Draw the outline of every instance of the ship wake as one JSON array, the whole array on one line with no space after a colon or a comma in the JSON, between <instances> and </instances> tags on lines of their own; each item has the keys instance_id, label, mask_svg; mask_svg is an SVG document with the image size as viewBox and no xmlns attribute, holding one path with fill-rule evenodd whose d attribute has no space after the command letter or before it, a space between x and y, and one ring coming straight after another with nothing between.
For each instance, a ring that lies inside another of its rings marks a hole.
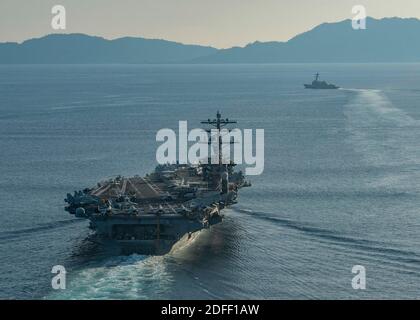
<instances>
[{"instance_id":1,"label":"ship wake","mask_svg":"<svg viewBox=\"0 0 420 320\"><path fill-rule=\"evenodd\" d=\"M53 292L47 299L81 299L85 300L108 299L159 299L159 296L169 292L172 281L170 274L166 270L166 265L162 256L146 256L133 254L129 256L121 256L110 258L98 265L85 266L82 270L75 271L69 275L66 290L62 290L57 292Z\"/></svg>"},{"instance_id":2,"label":"ship wake","mask_svg":"<svg viewBox=\"0 0 420 320\"><path fill-rule=\"evenodd\" d=\"M346 118L346 130L348 134L347 141L362 158L367 165L382 168L389 168L387 174L370 182L370 186L379 187L391 186L420 193L420 187L414 184L413 175L419 175L417 168L420 163L420 136L412 132L420 132L420 121L415 119L403 110L394 105L384 92L379 90L348 90L351 94L349 101L344 107L344 114Z\"/></svg>"},{"instance_id":3,"label":"ship wake","mask_svg":"<svg viewBox=\"0 0 420 320\"><path fill-rule=\"evenodd\" d=\"M281 217L275 214L271 213L235 208L234 210L239 213L269 222L273 227L282 228L299 232L301 236L308 238L311 242L316 241L321 245L327 245L327 247L338 252L362 257L378 265L382 264L402 272L413 273L420 276L420 254L400 247L394 243L357 237L329 229L322 228L308 222L298 221L289 218Z\"/></svg>"},{"instance_id":4,"label":"ship wake","mask_svg":"<svg viewBox=\"0 0 420 320\"><path fill-rule=\"evenodd\" d=\"M65 227L69 225L76 224L76 223L85 222L80 219L67 219L69 220L64 220L41 224L36 225L35 227L29 228L20 229L9 231L0 232L0 240L10 240L22 237L31 237L35 233L39 233Z\"/></svg>"}]
</instances>

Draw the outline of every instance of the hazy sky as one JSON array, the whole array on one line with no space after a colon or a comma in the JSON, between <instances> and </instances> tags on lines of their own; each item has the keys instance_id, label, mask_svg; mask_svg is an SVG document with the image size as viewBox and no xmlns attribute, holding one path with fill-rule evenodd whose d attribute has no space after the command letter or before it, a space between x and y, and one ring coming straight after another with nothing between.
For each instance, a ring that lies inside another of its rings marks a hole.
<instances>
[{"instance_id":1,"label":"hazy sky","mask_svg":"<svg viewBox=\"0 0 420 320\"><path fill-rule=\"evenodd\" d=\"M223 48L234 46L242 46L255 41L286 40L323 22L332 22L352 18L351 8L355 5L361 4L366 7L368 15L378 18L391 16L410 17L420 17L420 0L272 0L0 0L0 42L11 41L20 41L56 32L51 27L51 8L56 4L65 5L67 16L67 33L75 32L101 36L110 39L125 36L140 36L148 38L159 38L187 43L207 45Z\"/></svg>"}]
</instances>

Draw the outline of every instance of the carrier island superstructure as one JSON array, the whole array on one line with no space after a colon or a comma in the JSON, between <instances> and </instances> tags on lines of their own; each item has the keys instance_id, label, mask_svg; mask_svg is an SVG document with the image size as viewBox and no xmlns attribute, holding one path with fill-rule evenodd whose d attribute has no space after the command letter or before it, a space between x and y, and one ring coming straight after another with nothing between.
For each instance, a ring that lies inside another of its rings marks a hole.
<instances>
[{"instance_id":1,"label":"carrier island superstructure","mask_svg":"<svg viewBox=\"0 0 420 320\"><path fill-rule=\"evenodd\" d=\"M112 247L123 253L134 253L158 255L164 254L170 251L177 242L190 241L198 232L222 221L223 217L221 210L236 203L239 188L250 186L241 171L235 171L236 164L232 162L224 164L222 151L223 147L222 133L227 125L237 123L223 118L218 111L216 119L200 122L214 128L206 132L217 133L211 137L218 140L217 156L219 161L215 164L211 160L194 165L176 163L172 164L158 165L153 172L144 176L124 177L120 176L100 182L93 188L87 188L81 191L76 191L72 194L67 194L65 210L77 217L90 219L90 228L95 231L93 237L97 243Z\"/></svg>"}]
</instances>

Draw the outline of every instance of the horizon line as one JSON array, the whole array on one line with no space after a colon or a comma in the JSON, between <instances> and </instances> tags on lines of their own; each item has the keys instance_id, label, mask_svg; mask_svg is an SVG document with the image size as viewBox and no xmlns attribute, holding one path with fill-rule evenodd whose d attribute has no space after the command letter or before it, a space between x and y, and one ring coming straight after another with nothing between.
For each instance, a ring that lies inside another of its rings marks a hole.
<instances>
[{"instance_id":1,"label":"horizon line","mask_svg":"<svg viewBox=\"0 0 420 320\"><path fill-rule=\"evenodd\" d=\"M329 24L337 24L353 20L347 17L347 19L331 22L322 22L313 27L295 35L286 40L273 40L265 41L255 40L246 44L242 46L236 45L230 47L222 48L210 45L199 44L189 43L184 43L179 41L161 38L148 38L140 35L136 36L131 35L123 36L112 38L108 38L104 36L94 35L88 33L76 32L72 32L68 33L62 32L50 33L46 34L20 41L12 41L0 42L0 44L14 44L21 45L28 41L34 40L38 40L46 37L58 35L79 35L86 36L94 38L99 38L108 41L114 41L126 38L141 39L155 41L164 41L168 42L175 43L187 46L197 46L211 48L219 50L226 50L234 48L245 48L250 45L257 43L269 43L273 42L282 43L286 43L298 36L311 31L322 25ZM377 21L390 19L411 20L415 20L420 21L420 18L414 17L410 17L388 16L380 18L376 18L372 16L367 16L366 19L376 20Z\"/></svg>"}]
</instances>

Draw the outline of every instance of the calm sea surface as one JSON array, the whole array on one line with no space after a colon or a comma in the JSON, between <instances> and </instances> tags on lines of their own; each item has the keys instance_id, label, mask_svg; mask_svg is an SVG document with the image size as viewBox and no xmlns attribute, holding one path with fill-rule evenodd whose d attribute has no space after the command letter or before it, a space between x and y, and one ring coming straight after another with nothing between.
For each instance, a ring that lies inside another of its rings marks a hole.
<instances>
[{"instance_id":1,"label":"calm sea surface","mask_svg":"<svg viewBox=\"0 0 420 320\"><path fill-rule=\"evenodd\" d=\"M270 299L419 298L420 289L420 65L399 64L357 65L351 64L297 65L233 65L79 66L0 66L0 298L103 299L265 298ZM71 217L63 210L65 193L92 185L108 176L145 174L155 167L156 133L161 128L177 128L179 120L188 120L191 128L199 126L199 121L213 116L220 109L224 116L237 120L240 128L265 128L265 172L260 176L250 178L254 187L242 190L238 205L226 211L226 219L223 223L203 232L193 244L165 257L128 256L111 256L85 239L89 235L88 222ZM334 91L310 91L302 88L319 71L322 77L343 87ZM67 289L58 292L51 289L51 267L59 264L67 268ZM367 290L358 292L351 287L353 265L365 265L367 274Z\"/></svg>"}]
</instances>

